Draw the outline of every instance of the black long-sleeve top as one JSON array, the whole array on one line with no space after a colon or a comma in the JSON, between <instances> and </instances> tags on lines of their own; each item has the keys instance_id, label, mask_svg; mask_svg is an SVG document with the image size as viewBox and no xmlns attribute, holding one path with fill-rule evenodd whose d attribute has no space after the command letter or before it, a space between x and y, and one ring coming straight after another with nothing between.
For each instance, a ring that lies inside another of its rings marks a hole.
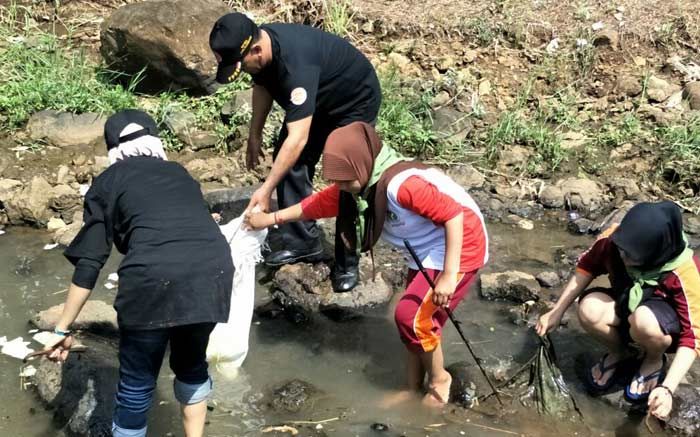
<instances>
[{"instance_id":1,"label":"black long-sleeve top","mask_svg":"<svg viewBox=\"0 0 700 437\"><path fill-rule=\"evenodd\" d=\"M93 289L100 270L108 258L113 244L125 256L119 268L119 289L114 303L121 329L152 329L206 322L226 322L229 314L233 272L230 249L218 227L211 217L197 182L179 164L150 157L130 157L112 165L95 179L85 198L84 207L84 225L64 254L75 267L72 283L88 289Z\"/></svg>"}]
</instances>

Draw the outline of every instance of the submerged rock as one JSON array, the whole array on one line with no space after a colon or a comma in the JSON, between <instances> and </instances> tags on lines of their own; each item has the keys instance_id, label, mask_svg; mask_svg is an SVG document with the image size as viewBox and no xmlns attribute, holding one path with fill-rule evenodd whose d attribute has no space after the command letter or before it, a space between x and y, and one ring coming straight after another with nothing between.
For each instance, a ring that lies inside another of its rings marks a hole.
<instances>
[{"instance_id":1,"label":"submerged rock","mask_svg":"<svg viewBox=\"0 0 700 437\"><path fill-rule=\"evenodd\" d=\"M480 288L481 296L487 299L503 299L521 303L532 300L539 300L540 287L535 277L530 274L518 271L510 271L506 272L481 274L481 286Z\"/></svg>"},{"instance_id":2,"label":"submerged rock","mask_svg":"<svg viewBox=\"0 0 700 437\"><path fill-rule=\"evenodd\" d=\"M450 402L457 404L465 408L472 408L477 402L477 390L472 373L473 366L464 361L460 361L453 364L446 368L447 372L452 376L452 383L450 387Z\"/></svg>"},{"instance_id":3,"label":"submerged rock","mask_svg":"<svg viewBox=\"0 0 700 437\"><path fill-rule=\"evenodd\" d=\"M312 407L314 403L321 394L320 390L311 384L298 379L294 379L278 386L272 389L266 404L276 411L283 412L298 412Z\"/></svg>"}]
</instances>

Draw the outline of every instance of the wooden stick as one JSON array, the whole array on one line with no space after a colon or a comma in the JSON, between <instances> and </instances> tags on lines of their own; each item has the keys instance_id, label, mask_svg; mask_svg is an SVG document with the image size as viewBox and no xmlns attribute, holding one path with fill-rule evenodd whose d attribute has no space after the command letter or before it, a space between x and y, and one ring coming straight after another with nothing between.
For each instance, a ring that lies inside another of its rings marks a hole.
<instances>
[{"instance_id":1,"label":"wooden stick","mask_svg":"<svg viewBox=\"0 0 700 437\"><path fill-rule=\"evenodd\" d=\"M336 421L340 419L339 417L333 417L335 418L331 418L318 421L291 421L288 423L297 424L302 424L313 425L326 423Z\"/></svg>"},{"instance_id":2,"label":"wooden stick","mask_svg":"<svg viewBox=\"0 0 700 437\"><path fill-rule=\"evenodd\" d=\"M34 358L52 353L55 350L53 349L40 350L42 351L33 352L27 355L23 358L23 362L27 362ZM87 351L87 347L82 345L76 345L66 350L75 353L79 353Z\"/></svg>"},{"instance_id":3,"label":"wooden stick","mask_svg":"<svg viewBox=\"0 0 700 437\"><path fill-rule=\"evenodd\" d=\"M493 431L499 432L512 435L520 435L520 433L514 432L508 430L491 427L483 425L470 422L465 422L466 425L469 425L488 430Z\"/></svg>"}]
</instances>

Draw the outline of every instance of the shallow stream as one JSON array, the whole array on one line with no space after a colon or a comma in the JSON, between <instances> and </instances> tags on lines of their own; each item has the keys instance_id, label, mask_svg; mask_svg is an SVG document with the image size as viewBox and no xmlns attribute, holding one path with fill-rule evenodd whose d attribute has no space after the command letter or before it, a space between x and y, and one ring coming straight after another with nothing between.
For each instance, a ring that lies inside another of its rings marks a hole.
<instances>
[{"instance_id":1,"label":"shallow stream","mask_svg":"<svg viewBox=\"0 0 700 437\"><path fill-rule=\"evenodd\" d=\"M238 378L231 383L215 379L215 395L209 415L208 436L281 435L285 434L260 434L266 426L289 424L299 429L301 435L358 436L406 436L609 435L629 435L623 429L642 436L647 432L642 424L634 423L618 410L583 393L578 370L586 359L597 358L601 348L583 335L571 310L569 326L553 334L564 378L572 389L585 418L585 424L541 418L534 411L523 408L517 399L506 398L507 406L500 408L492 397L470 412L452 405L441 411L426 411L418 405L406 405L388 410L378 409L378 403L403 383L404 350L397 337L390 306L377 309L360 320L338 323L319 316L303 327L282 318L271 320L254 317L250 340L250 352ZM29 338L27 321L38 311L63 302L72 271L59 249L43 250L50 237L42 231L11 227L0 239L0 336ZM474 289L455 312L476 352L490 368L500 367L512 372L536 351L537 341L529 327L513 325L508 310L514 304L485 301ZM592 238L571 236L563 229L538 225L531 232L503 225L490 225L492 268L538 272L551 269L556 248L589 245ZM21 362L0 354L0 374L4 395L0 400L0 435L32 437L60 435L52 421L52 413L41 404L32 390L21 390L18 374ZM264 392L291 379L298 379L311 383L322 392L309 410L298 413L276 413L257 402ZM149 436L182 436L177 405L172 395L171 373L166 360L150 417ZM444 343L447 365L456 361L472 361L453 326L446 326ZM118 256L113 256L104 270L92 297L112 303L115 292L104 287L106 276L117 269ZM474 368L473 377L483 394L486 390L480 374ZM292 421L321 421L336 418L319 425L292 424ZM258 300L266 299L266 291L261 285L256 294ZM388 431L373 430L372 424L387 424Z\"/></svg>"}]
</instances>

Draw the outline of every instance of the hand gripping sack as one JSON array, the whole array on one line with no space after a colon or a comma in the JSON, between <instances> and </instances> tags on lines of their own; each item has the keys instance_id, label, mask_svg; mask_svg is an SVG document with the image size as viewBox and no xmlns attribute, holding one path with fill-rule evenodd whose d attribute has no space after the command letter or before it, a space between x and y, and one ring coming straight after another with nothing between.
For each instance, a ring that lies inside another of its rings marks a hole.
<instances>
[{"instance_id":1,"label":"hand gripping sack","mask_svg":"<svg viewBox=\"0 0 700 437\"><path fill-rule=\"evenodd\" d=\"M241 216L220 227L221 231L229 244L235 269L228 322L217 324L210 336L207 352L207 358L210 363L215 365L218 371L226 376L235 377L237 370L242 364L248 352L248 341L254 306L255 272L255 265L262 260L261 247L267 235L267 230L255 231L248 231L242 228L243 216Z\"/></svg>"}]
</instances>

